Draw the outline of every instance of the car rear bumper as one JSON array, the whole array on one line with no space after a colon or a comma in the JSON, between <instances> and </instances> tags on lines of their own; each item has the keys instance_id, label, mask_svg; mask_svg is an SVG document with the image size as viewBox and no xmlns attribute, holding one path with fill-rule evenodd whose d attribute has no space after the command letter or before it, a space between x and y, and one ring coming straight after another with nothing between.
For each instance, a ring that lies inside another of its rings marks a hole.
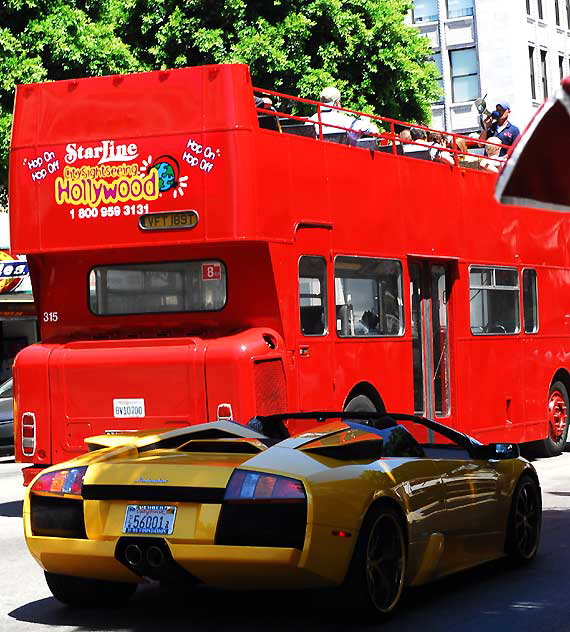
<instances>
[{"instance_id":1,"label":"car rear bumper","mask_svg":"<svg viewBox=\"0 0 570 632\"><path fill-rule=\"evenodd\" d=\"M332 549L323 537L316 537L317 546L303 551L288 548L197 544L166 542L172 557L180 567L200 582L216 587L234 589L265 589L312 588L337 585L343 580L351 553L349 541L336 537ZM49 572L108 580L134 582L141 581L140 577L115 558L118 539L106 540L95 540L31 536L26 527L26 539L29 550L40 565ZM146 537L142 536L138 539L143 544Z\"/></svg>"}]
</instances>

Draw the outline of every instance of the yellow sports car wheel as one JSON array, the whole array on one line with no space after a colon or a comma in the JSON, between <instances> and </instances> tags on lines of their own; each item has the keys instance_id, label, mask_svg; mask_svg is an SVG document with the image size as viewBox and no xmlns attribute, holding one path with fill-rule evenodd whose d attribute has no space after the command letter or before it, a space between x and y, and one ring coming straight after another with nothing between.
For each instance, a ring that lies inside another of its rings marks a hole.
<instances>
[{"instance_id":1,"label":"yellow sports car wheel","mask_svg":"<svg viewBox=\"0 0 570 632\"><path fill-rule=\"evenodd\" d=\"M50 590L55 598L66 605L78 607L99 606L107 607L121 605L129 599L135 592L137 588L137 584L90 579L45 572L46 581Z\"/></svg>"},{"instance_id":2,"label":"yellow sports car wheel","mask_svg":"<svg viewBox=\"0 0 570 632\"><path fill-rule=\"evenodd\" d=\"M506 538L506 552L513 561L520 563L530 561L536 554L539 545L542 515L542 507L540 489L537 483L531 476L523 474L517 485L513 496Z\"/></svg>"},{"instance_id":3,"label":"yellow sports car wheel","mask_svg":"<svg viewBox=\"0 0 570 632\"><path fill-rule=\"evenodd\" d=\"M378 618L387 617L394 611L401 597L405 583L407 553L406 536L402 518L396 510L389 506L371 509L365 520L359 538L347 580L347 588L351 595L351 600L359 601L366 614L373 614Z\"/></svg>"}]
</instances>

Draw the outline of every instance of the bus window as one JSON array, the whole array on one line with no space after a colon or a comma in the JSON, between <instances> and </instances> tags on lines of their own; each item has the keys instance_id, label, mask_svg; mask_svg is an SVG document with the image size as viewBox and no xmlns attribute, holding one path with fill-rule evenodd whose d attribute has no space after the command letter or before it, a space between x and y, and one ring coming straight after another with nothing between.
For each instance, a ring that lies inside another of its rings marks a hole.
<instances>
[{"instance_id":1,"label":"bus window","mask_svg":"<svg viewBox=\"0 0 570 632\"><path fill-rule=\"evenodd\" d=\"M523 307L524 329L525 333L536 333L538 330L538 312L537 289L537 275L535 270L531 269L524 269L522 277L523 299Z\"/></svg>"},{"instance_id":2,"label":"bus window","mask_svg":"<svg viewBox=\"0 0 570 632\"><path fill-rule=\"evenodd\" d=\"M302 256L299 261L299 290L300 322L301 330L304 335L325 335L327 328L327 322L326 307L327 303L326 280L326 262L324 258L315 256Z\"/></svg>"},{"instance_id":3,"label":"bus window","mask_svg":"<svg viewBox=\"0 0 570 632\"><path fill-rule=\"evenodd\" d=\"M92 269L89 276L89 303L92 312L97 315L214 311L222 309L226 302L226 275L225 266L219 261L179 261L177 262L143 263L106 266L98 266Z\"/></svg>"},{"instance_id":4,"label":"bus window","mask_svg":"<svg viewBox=\"0 0 570 632\"><path fill-rule=\"evenodd\" d=\"M402 269L400 261L369 258L340 256L335 259L335 290L337 321L337 334L342 337L360 336L365 337L392 336L402 335L404 327L402 303Z\"/></svg>"},{"instance_id":5,"label":"bus window","mask_svg":"<svg viewBox=\"0 0 570 632\"><path fill-rule=\"evenodd\" d=\"M470 312L471 332L478 335L483 334L512 334L520 332L519 293L518 274L516 269L470 266Z\"/></svg>"}]
</instances>

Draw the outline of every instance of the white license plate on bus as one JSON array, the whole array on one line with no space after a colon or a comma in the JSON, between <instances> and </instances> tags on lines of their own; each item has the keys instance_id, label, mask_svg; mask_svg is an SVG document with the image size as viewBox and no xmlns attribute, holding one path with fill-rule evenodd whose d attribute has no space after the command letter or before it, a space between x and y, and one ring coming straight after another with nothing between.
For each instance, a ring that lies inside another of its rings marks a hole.
<instances>
[{"instance_id":1,"label":"white license plate on bus","mask_svg":"<svg viewBox=\"0 0 570 632\"><path fill-rule=\"evenodd\" d=\"M123 529L123 533L136 534L171 535L173 531L176 514L176 507L172 506L156 505L128 505L126 509Z\"/></svg>"}]
</instances>

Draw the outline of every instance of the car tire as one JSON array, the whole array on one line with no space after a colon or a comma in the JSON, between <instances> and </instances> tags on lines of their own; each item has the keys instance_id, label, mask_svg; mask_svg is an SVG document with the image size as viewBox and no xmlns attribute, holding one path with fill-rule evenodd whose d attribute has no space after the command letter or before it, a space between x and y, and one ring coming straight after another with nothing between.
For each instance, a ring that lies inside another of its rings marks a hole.
<instances>
[{"instance_id":1,"label":"car tire","mask_svg":"<svg viewBox=\"0 0 570 632\"><path fill-rule=\"evenodd\" d=\"M517 484L512 497L511 508L509 514L505 543L505 551L510 560L517 565L528 562L534 558L539 547L542 519L542 505L540 487L537 481L531 475L523 474Z\"/></svg>"},{"instance_id":2,"label":"car tire","mask_svg":"<svg viewBox=\"0 0 570 632\"><path fill-rule=\"evenodd\" d=\"M402 516L391 506L382 506L373 509L368 513L362 525L348 573L345 581L344 590L348 603L355 608L355 613L369 619L382 620L391 616L399 602L405 587L407 560L407 538Z\"/></svg>"},{"instance_id":3,"label":"car tire","mask_svg":"<svg viewBox=\"0 0 570 632\"><path fill-rule=\"evenodd\" d=\"M76 607L87 607L92 606L105 607L122 605L134 594L137 588L137 584L83 578L52 573L45 571L45 577L50 591L57 600L69 606Z\"/></svg>"},{"instance_id":4,"label":"car tire","mask_svg":"<svg viewBox=\"0 0 570 632\"><path fill-rule=\"evenodd\" d=\"M358 395L352 398L346 405L344 409L345 412L380 412L374 404L370 398L365 395Z\"/></svg>"}]
</instances>

